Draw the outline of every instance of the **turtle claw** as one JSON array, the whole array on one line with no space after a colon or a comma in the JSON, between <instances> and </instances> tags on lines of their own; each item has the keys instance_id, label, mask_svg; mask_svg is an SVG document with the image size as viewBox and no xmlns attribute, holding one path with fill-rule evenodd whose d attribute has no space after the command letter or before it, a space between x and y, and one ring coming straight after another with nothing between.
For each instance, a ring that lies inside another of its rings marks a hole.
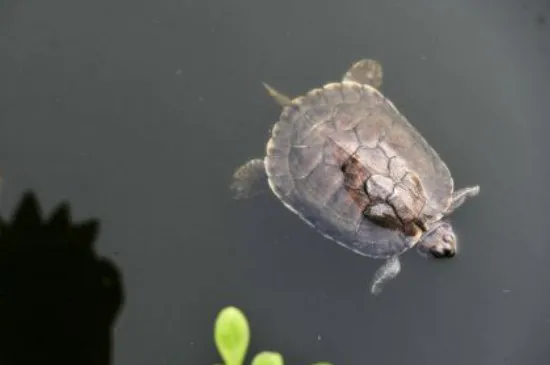
<instances>
[{"instance_id":1,"label":"turtle claw","mask_svg":"<svg viewBox=\"0 0 550 365\"><path fill-rule=\"evenodd\" d=\"M266 177L264 163L263 159L252 159L235 170L230 188L234 193L234 199L243 199L252 197L260 193L261 191L258 186L261 180Z\"/></svg>"},{"instance_id":2,"label":"turtle claw","mask_svg":"<svg viewBox=\"0 0 550 365\"><path fill-rule=\"evenodd\" d=\"M384 264L375 272L372 283L371 288L371 293L374 295L379 295L382 290L382 286L388 281L396 277L399 273L401 269L401 265L398 256L393 256L388 258Z\"/></svg>"}]
</instances>

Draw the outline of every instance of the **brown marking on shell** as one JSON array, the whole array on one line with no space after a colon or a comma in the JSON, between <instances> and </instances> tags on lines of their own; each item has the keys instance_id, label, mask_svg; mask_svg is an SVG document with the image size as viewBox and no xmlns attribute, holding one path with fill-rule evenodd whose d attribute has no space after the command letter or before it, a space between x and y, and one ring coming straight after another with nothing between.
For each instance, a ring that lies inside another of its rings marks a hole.
<instances>
[{"instance_id":1,"label":"brown marking on shell","mask_svg":"<svg viewBox=\"0 0 550 365\"><path fill-rule=\"evenodd\" d=\"M402 177L401 182L409 191L417 197L421 197L425 196L423 187L418 175L410 171L407 171L405 175Z\"/></svg>"},{"instance_id":2,"label":"brown marking on shell","mask_svg":"<svg viewBox=\"0 0 550 365\"><path fill-rule=\"evenodd\" d=\"M401 227L407 235L416 235L416 228L410 225L425 227L421 216L421 212L426 202L426 198L418 188L418 185L409 185L403 184L401 180L395 181L390 176L380 175L372 175L366 182L365 187L368 197L374 202L378 202L388 206L388 212L390 209L396 214L386 214L381 218L387 227ZM378 212L375 210L366 211L367 216L374 219L375 221L380 222L380 218L372 215Z\"/></svg>"},{"instance_id":3,"label":"brown marking on shell","mask_svg":"<svg viewBox=\"0 0 550 365\"><path fill-rule=\"evenodd\" d=\"M335 193L325 207L323 211L325 215L337 220L339 226L343 229L355 232L361 222L364 218L363 212L370 203L365 194L357 190L354 191L342 186Z\"/></svg>"},{"instance_id":4,"label":"brown marking on shell","mask_svg":"<svg viewBox=\"0 0 550 365\"><path fill-rule=\"evenodd\" d=\"M402 223L396 215L394 210L387 204L383 202L371 204L365 211L365 215L369 217L373 221L382 226L390 229L401 230L403 227Z\"/></svg>"},{"instance_id":5,"label":"brown marking on shell","mask_svg":"<svg viewBox=\"0 0 550 365\"><path fill-rule=\"evenodd\" d=\"M359 207L362 212L364 212L371 202L370 200L363 189L356 189L348 188L347 190L348 194L353 202Z\"/></svg>"},{"instance_id":6,"label":"brown marking on shell","mask_svg":"<svg viewBox=\"0 0 550 365\"><path fill-rule=\"evenodd\" d=\"M393 191L390 196L386 198L388 202L394 209L398 214L401 221L405 223L413 221L419 217L420 212L424 205L424 200L418 197L413 194L405 187L400 184L398 184L393 187Z\"/></svg>"},{"instance_id":7,"label":"brown marking on shell","mask_svg":"<svg viewBox=\"0 0 550 365\"><path fill-rule=\"evenodd\" d=\"M368 169L355 157L353 152L341 147L336 141L332 140L326 144L330 144L332 147L331 154L331 159L336 162L344 176L344 185L349 189L353 189L357 190L362 189L365 181L370 175Z\"/></svg>"},{"instance_id":8,"label":"brown marking on shell","mask_svg":"<svg viewBox=\"0 0 550 365\"><path fill-rule=\"evenodd\" d=\"M407 222L404 226L403 230L406 236L411 237L412 237L414 241L418 241L422 235L426 230L426 228L421 222L415 221L411 221L413 222ZM419 226L422 225L422 228Z\"/></svg>"},{"instance_id":9,"label":"brown marking on shell","mask_svg":"<svg viewBox=\"0 0 550 365\"><path fill-rule=\"evenodd\" d=\"M393 149L387 146L382 134L376 148L361 148L349 158L347 163L353 165L355 170L361 171L361 174L351 174L356 180L351 181L352 186L357 189L364 184L365 190L369 199L376 207L371 206L365 211L365 215L379 224L391 229L401 229L408 235L416 236L417 222L421 222L420 213L426 201L419 179L413 179L414 174L408 171L407 164L398 156L392 153ZM405 185L402 181L404 177L409 177ZM389 153L392 157L388 158Z\"/></svg>"},{"instance_id":10,"label":"brown marking on shell","mask_svg":"<svg viewBox=\"0 0 550 365\"><path fill-rule=\"evenodd\" d=\"M332 163L331 166L337 167L342 174L343 187L347 194L350 200L350 204L354 203L362 213L369 204L370 200L363 189L364 182L369 177L368 172L365 167L354 157L353 151L358 148L358 143L353 144L339 143L332 138L328 139L324 150L328 155L324 156ZM337 135L338 141L347 140L341 137L346 134L351 139L355 139L355 135L350 133L341 133Z\"/></svg>"}]
</instances>

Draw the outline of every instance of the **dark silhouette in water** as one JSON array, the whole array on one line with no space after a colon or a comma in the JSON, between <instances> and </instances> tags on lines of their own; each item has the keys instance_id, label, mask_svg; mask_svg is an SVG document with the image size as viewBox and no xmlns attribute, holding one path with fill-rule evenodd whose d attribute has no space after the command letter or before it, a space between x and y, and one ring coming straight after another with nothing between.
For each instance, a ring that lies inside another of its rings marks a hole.
<instances>
[{"instance_id":1,"label":"dark silhouette in water","mask_svg":"<svg viewBox=\"0 0 550 365\"><path fill-rule=\"evenodd\" d=\"M31 192L26 192L10 221L0 218L0 365L37 364L107 365L111 363L111 332L117 314L123 302L123 293L120 275L114 265L96 255L93 245L99 230L99 222L94 218L75 225L71 220L68 203L60 203L50 216L43 219L36 196Z\"/></svg>"}]
</instances>

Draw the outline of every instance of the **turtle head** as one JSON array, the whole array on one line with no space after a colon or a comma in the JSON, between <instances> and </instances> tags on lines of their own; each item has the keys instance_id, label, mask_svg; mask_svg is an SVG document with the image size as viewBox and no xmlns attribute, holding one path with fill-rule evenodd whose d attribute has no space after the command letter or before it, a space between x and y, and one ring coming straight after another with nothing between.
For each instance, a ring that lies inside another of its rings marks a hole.
<instances>
[{"instance_id":1,"label":"turtle head","mask_svg":"<svg viewBox=\"0 0 550 365\"><path fill-rule=\"evenodd\" d=\"M417 249L421 254L425 256L429 254L434 257L439 258L450 258L456 255L457 249L457 243L456 236L450 223L441 221L431 227L428 231L424 233L417 244Z\"/></svg>"}]
</instances>

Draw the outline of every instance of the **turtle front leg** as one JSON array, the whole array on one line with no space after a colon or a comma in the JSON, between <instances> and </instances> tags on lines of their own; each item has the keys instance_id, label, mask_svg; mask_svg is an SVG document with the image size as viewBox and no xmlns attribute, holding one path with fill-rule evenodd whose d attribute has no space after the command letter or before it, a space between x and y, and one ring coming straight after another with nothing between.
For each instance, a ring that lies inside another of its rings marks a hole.
<instances>
[{"instance_id":1,"label":"turtle front leg","mask_svg":"<svg viewBox=\"0 0 550 365\"><path fill-rule=\"evenodd\" d=\"M392 256L386 260L386 261L375 273L372 281L371 292L373 295L377 295L381 293L383 284L394 278L398 275L401 270L401 266L400 261L398 256Z\"/></svg>"},{"instance_id":2,"label":"turtle front leg","mask_svg":"<svg viewBox=\"0 0 550 365\"><path fill-rule=\"evenodd\" d=\"M477 186L473 186L460 189L454 192L452 196L452 200L450 205L445 214L447 215L453 212L464 203L467 198L473 197L479 194L480 188L481 187Z\"/></svg>"},{"instance_id":3,"label":"turtle front leg","mask_svg":"<svg viewBox=\"0 0 550 365\"><path fill-rule=\"evenodd\" d=\"M234 193L234 199L240 199L247 198L259 194L261 190L258 185L262 182L265 182L266 174L263 159L252 159L236 169L233 175L233 180L230 188Z\"/></svg>"}]
</instances>

